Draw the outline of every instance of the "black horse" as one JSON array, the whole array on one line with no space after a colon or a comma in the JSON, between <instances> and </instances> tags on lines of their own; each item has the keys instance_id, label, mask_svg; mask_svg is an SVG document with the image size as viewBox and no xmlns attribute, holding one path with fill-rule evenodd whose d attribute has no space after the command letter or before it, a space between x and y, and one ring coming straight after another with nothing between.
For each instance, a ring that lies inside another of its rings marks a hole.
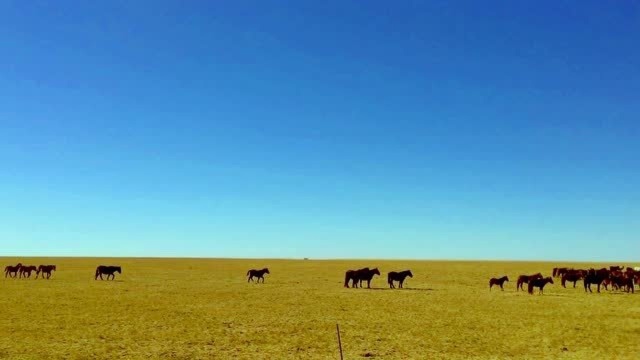
<instances>
[{"instance_id":1,"label":"black horse","mask_svg":"<svg viewBox=\"0 0 640 360\"><path fill-rule=\"evenodd\" d=\"M253 281L253 278L256 277L257 279L256 283L259 283L261 278L263 283L264 283L264 274L270 274L268 267L260 270L252 269L247 272L248 279L247 282Z\"/></svg>"},{"instance_id":2,"label":"black horse","mask_svg":"<svg viewBox=\"0 0 640 360\"><path fill-rule=\"evenodd\" d=\"M597 284L597 292L600 293L600 289L601 285L605 279L609 279L610 275L610 271L604 268L600 269L601 270L597 270L593 269L588 270L587 274L583 278L585 292L592 292L591 288L591 284Z\"/></svg>"},{"instance_id":3,"label":"black horse","mask_svg":"<svg viewBox=\"0 0 640 360\"><path fill-rule=\"evenodd\" d=\"M349 282L352 281L352 288L358 288L358 283L362 288L362 282L367 280L367 287L370 288L370 283L374 275L380 275L380 271L376 268L372 269L367 268L363 268L358 270L348 270L345 274L345 280L344 287L349 287Z\"/></svg>"},{"instance_id":4,"label":"black horse","mask_svg":"<svg viewBox=\"0 0 640 360\"><path fill-rule=\"evenodd\" d=\"M97 280L99 276L101 280L104 280L102 276L104 274L108 275L107 276L107 281L111 277L112 280L116 279L115 278L115 274L116 272L120 274L122 273L121 267L119 266L107 266L101 265L97 267L95 274L95 280Z\"/></svg>"},{"instance_id":5,"label":"black horse","mask_svg":"<svg viewBox=\"0 0 640 360\"><path fill-rule=\"evenodd\" d=\"M10 265L5 267L5 279L7 276L13 278L17 277L19 272L23 265L20 263L19 262L16 266L12 266Z\"/></svg>"},{"instance_id":6,"label":"black horse","mask_svg":"<svg viewBox=\"0 0 640 360\"><path fill-rule=\"evenodd\" d=\"M395 288L394 283L393 285L394 280L399 282L399 288L403 288L403 284L407 276L411 277L412 278L413 276L411 271L409 270L404 270L406 271L396 272L389 272L388 275L388 283L390 288Z\"/></svg>"},{"instance_id":7,"label":"black horse","mask_svg":"<svg viewBox=\"0 0 640 360\"><path fill-rule=\"evenodd\" d=\"M52 272L57 270L56 265L40 265L37 270L36 275L36 280L40 274L41 272L42 274L42 279L45 279L45 275L46 275L46 279L50 279Z\"/></svg>"}]
</instances>

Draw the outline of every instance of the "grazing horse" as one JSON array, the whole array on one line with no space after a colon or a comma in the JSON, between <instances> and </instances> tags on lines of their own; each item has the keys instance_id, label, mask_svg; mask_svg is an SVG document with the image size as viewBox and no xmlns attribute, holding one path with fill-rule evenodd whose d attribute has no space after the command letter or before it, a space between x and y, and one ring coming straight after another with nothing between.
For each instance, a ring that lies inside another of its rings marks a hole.
<instances>
[{"instance_id":1,"label":"grazing horse","mask_svg":"<svg viewBox=\"0 0 640 360\"><path fill-rule=\"evenodd\" d=\"M411 271L409 270L404 270L406 271L396 272L389 272L388 275L388 283L390 288L395 288L394 283L393 285L394 280L399 282L399 288L403 288L403 281L404 283L406 277L408 276L412 278L413 276Z\"/></svg>"},{"instance_id":2,"label":"grazing horse","mask_svg":"<svg viewBox=\"0 0 640 360\"><path fill-rule=\"evenodd\" d=\"M535 287L539 287L539 294L543 294L543 290L546 284L548 283L552 284L554 283L552 277L545 277L547 278L542 278L530 279L529 283L528 284L528 293L533 295L533 291Z\"/></svg>"},{"instance_id":3,"label":"grazing horse","mask_svg":"<svg viewBox=\"0 0 640 360\"><path fill-rule=\"evenodd\" d=\"M19 271L19 278L30 278L32 272L36 271L37 273L37 269L36 266L22 266Z\"/></svg>"},{"instance_id":4,"label":"grazing horse","mask_svg":"<svg viewBox=\"0 0 640 360\"><path fill-rule=\"evenodd\" d=\"M255 282L259 283L261 278L262 280L263 284L265 280L264 278L264 274L270 274L268 267L260 270L252 269L247 272L248 279L247 282L253 282L253 278L256 277L257 281Z\"/></svg>"},{"instance_id":5,"label":"grazing horse","mask_svg":"<svg viewBox=\"0 0 640 360\"><path fill-rule=\"evenodd\" d=\"M561 284L563 288L566 288L566 281L573 282L573 286L575 289L576 285L576 282L583 279L585 275L586 271L582 270L571 270L567 272L561 277Z\"/></svg>"},{"instance_id":6,"label":"grazing horse","mask_svg":"<svg viewBox=\"0 0 640 360\"><path fill-rule=\"evenodd\" d=\"M517 280L517 291L519 290L523 290L524 292L523 285L523 284L527 284L532 280L536 279L540 279L542 278L542 274L541 273L537 273L533 275L520 275Z\"/></svg>"},{"instance_id":7,"label":"grazing horse","mask_svg":"<svg viewBox=\"0 0 640 360\"><path fill-rule=\"evenodd\" d=\"M591 288L591 284L597 284L597 291L599 294L601 285L605 279L609 279L610 271L605 268L599 269L601 270L596 270L592 268L587 273L584 277L584 284L585 292L592 292Z\"/></svg>"},{"instance_id":8,"label":"grazing horse","mask_svg":"<svg viewBox=\"0 0 640 360\"><path fill-rule=\"evenodd\" d=\"M107 276L107 281L111 277L112 280L116 279L115 278L115 274L116 272L120 274L122 273L121 267L119 266L107 266L101 265L96 268L95 276L95 280L97 280L99 276L101 280L104 280L102 276L104 274L108 275Z\"/></svg>"},{"instance_id":9,"label":"grazing horse","mask_svg":"<svg viewBox=\"0 0 640 360\"><path fill-rule=\"evenodd\" d=\"M22 265L23 264L19 263L15 266L11 266L11 265L5 267L5 278L8 276L14 278L19 275L18 274L19 270L21 269Z\"/></svg>"},{"instance_id":10,"label":"grazing horse","mask_svg":"<svg viewBox=\"0 0 640 360\"><path fill-rule=\"evenodd\" d=\"M45 279L45 275L46 275L46 279L50 279L51 275L52 275L52 271L56 271L56 265L40 265L37 270L36 275L36 280L41 272L42 272L42 279Z\"/></svg>"},{"instance_id":11,"label":"grazing horse","mask_svg":"<svg viewBox=\"0 0 640 360\"><path fill-rule=\"evenodd\" d=\"M503 285L505 281L509 281L508 277L506 276L504 276L500 278L491 278L489 284L490 288L490 292L493 285L497 285L502 289L500 290L504 291Z\"/></svg>"}]
</instances>

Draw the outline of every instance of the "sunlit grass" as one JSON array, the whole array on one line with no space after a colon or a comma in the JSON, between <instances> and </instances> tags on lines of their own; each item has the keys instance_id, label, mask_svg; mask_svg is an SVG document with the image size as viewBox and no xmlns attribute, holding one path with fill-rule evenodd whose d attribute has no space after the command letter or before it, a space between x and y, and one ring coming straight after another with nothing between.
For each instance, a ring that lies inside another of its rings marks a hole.
<instances>
[{"instance_id":1,"label":"sunlit grass","mask_svg":"<svg viewBox=\"0 0 640 360\"><path fill-rule=\"evenodd\" d=\"M321 261L145 259L20 259L23 263L59 265L51 280L28 280L0 279L0 358L44 359L51 358L105 359L118 358L231 359L338 358L335 324L340 324L346 360L368 355L383 359L432 358L465 359L469 358L634 359L640 355L640 294L630 295L619 293L585 294L582 287L562 289L559 283L547 286L543 296L514 291L517 274L541 272L547 276L557 264L513 262ZM371 289L343 289L344 271L365 266L380 268L383 277L375 277ZM387 290L386 272L411 269L415 277L407 279L404 290ZM116 281L93 281L95 267L100 264L123 265L123 274L116 274ZM249 268L270 268L265 284L247 284L245 274ZM504 292L488 288L489 278L508 274L512 282L506 283ZM19 260L3 258L3 264L14 264Z\"/></svg>"}]
</instances>

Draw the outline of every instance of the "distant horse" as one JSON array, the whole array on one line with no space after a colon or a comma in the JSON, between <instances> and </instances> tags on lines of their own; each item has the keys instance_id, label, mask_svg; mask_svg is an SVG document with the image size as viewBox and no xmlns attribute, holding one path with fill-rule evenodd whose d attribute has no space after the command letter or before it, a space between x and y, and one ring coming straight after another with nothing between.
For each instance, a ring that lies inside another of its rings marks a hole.
<instances>
[{"instance_id":1,"label":"distant horse","mask_svg":"<svg viewBox=\"0 0 640 360\"><path fill-rule=\"evenodd\" d=\"M591 287L592 283L593 284L597 285L597 291L599 294L601 285L605 279L609 279L610 271L604 268L600 269L601 270L596 270L592 268L588 270L587 274L584 277L584 284L585 292L592 292Z\"/></svg>"},{"instance_id":2,"label":"distant horse","mask_svg":"<svg viewBox=\"0 0 640 360\"><path fill-rule=\"evenodd\" d=\"M19 278L30 278L32 272L36 271L37 273L37 269L36 266L22 266L19 271Z\"/></svg>"},{"instance_id":3,"label":"distant horse","mask_svg":"<svg viewBox=\"0 0 640 360\"><path fill-rule=\"evenodd\" d=\"M345 274L345 282L344 286L349 288L349 282L352 281L352 288L358 288L358 283L362 288L362 282L367 281L368 288L370 288L370 283L374 275L380 275L378 268L370 269L367 267L357 270L348 270Z\"/></svg>"},{"instance_id":4,"label":"distant horse","mask_svg":"<svg viewBox=\"0 0 640 360\"><path fill-rule=\"evenodd\" d=\"M503 292L504 290L503 285L505 281L509 281L508 277L506 276L504 276L500 278L491 278L489 284L490 288L490 292L491 291L492 286L496 285L500 287Z\"/></svg>"},{"instance_id":5,"label":"distant horse","mask_svg":"<svg viewBox=\"0 0 640 360\"><path fill-rule=\"evenodd\" d=\"M567 272L561 277L561 284L563 288L566 288L566 282L573 282L573 286L575 289L576 285L576 282L583 279L586 272L587 271L581 270L571 270Z\"/></svg>"},{"instance_id":6,"label":"distant horse","mask_svg":"<svg viewBox=\"0 0 640 360\"><path fill-rule=\"evenodd\" d=\"M398 288L403 288L403 281L404 283L406 277L408 276L412 278L413 276L411 271L409 270L404 270L406 271L396 272L389 272L388 275L388 283L390 287L391 288L395 288L393 282L398 280L399 284Z\"/></svg>"},{"instance_id":7,"label":"distant horse","mask_svg":"<svg viewBox=\"0 0 640 360\"><path fill-rule=\"evenodd\" d=\"M349 288L349 283L351 282L352 283L352 287L356 288L357 286L357 282L359 282L359 279L357 275L360 272L364 271L368 271L371 270L367 267L356 270L347 270L345 273L345 278L344 287Z\"/></svg>"},{"instance_id":8,"label":"distant horse","mask_svg":"<svg viewBox=\"0 0 640 360\"><path fill-rule=\"evenodd\" d=\"M40 265L37 270L36 275L36 280L42 271L42 279L45 279L45 275L46 275L46 279L50 279L51 275L52 275L52 271L56 271L56 265Z\"/></svg>"},{"instance_id":9,"label":"distant horse","mask_svg":"<svg viewBox=\"0 0 640 360\"><path fill-rule=\"evenodd\" d=\"M268 267L260 270L252 269L247 272L248 279L247 282L253 281L253 278L256 277L257 279L256 283L259 283L261 278L262 280L263 284L265 280L264 278L264 274L270 274Z\"/></svg>"},{"instance_id":10,"label":"distant horse","mask_svg":"<svg viewBox=\"0 0 640 360\"><path fill-rule=\"evenodd\" d=\"M107 266L101 265L96 268L95 276L95 280L97 280L99 276L101 280L104 280L102 276L103 274L107 275L107 279L108 281L111 276L112 281L113 280L115 279L115 274L116 272L120 274L122 273L121 267L119 266Z\"/></svg>"},{"instance_id":11,"label":"distant horse","mask_svg":"<svg viewBox=\"0 0 640 360\"><path fill-rule=\"evenodd\" d=\"M611 266L610 265L609 270L613 272L614 271L621 271L623 270L623 266Z\"/></svg>"},{"instance_id":12,"label":"distant horse","mask_svg":"<svg viewBox=\"0 0 640 360\"><path fill-rule=\"evenodd\" d=\"M546 284L548 283L552 284L554 283L552 277L545 277L547 278L542 278L530 279L529 283L528 284L528 293L533 295L533 291L535 287L539 287L539 294L543 294L543 290Z\"/></svg>"},{"instance_id":13,"label":"distant horse","mask_svg":"<svg viewBox=\"0 0 640 360\"><path fill-rule=\"evenodd\" d=\"M523 290L524 292L523 285L523 284L527 284L532 280L537 279L541 279L543 274L539 273L535 273L537 274L529 275L520 275L517 280L517 291L519 290Z\"/></svg>"},{"instance_id":14,"label":"distant horse","mask_svg":"<svg viewBox=\"0 0 640 360\"><path fill-rule=\"evenodd\" d=\"M19 263L15 266L11 266L11 265L5 267L5 278L8 276L14 278L17 276L19 271L23 264Z\"/></svg>"},{"instance_id":15,"label":"distant horse","mask_svg":"<svg viewBox=\"0 0 640 360\"><path fill-rule=\"evenodd\" d=\"M610 281L611 279L612 288L615 286L616 289L621 290L625 290L626 292L630 292L634 293L634 278L631 276L621 275L623 276L611 276Z\"/></svg>"},{"instance_id":16,"label":"distant horse","mask_svg":"<svg viewBox=\"0 0 640 360\"><path fill-rule=\"evenodd\" d=\"M553 271L552 276L555 277L562 277L563 274L567 273L571 269L564 267L560 268L554 268Z\"/></svg>"}]
</instances>

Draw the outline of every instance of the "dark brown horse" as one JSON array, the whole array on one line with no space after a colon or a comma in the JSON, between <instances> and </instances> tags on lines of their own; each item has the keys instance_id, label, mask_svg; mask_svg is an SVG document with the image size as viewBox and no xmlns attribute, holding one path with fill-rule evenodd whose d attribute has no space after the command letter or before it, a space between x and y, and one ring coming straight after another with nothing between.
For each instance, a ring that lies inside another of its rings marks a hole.
<instances>
[{"instance_id":1,"label":"dark brown horse","mask_svg":"<svg viewBox=\"0 0 640 360\"><path fill-rule=\"evenodd\" d=\"M597 291L599 294L601 285L605 279L609 279L610 275L610 271L605 268L599 269L601 270L596 270L592 268L588 270L586 275L584 277L584 284L585 292L592 292L591 287L592 283L593 284L597 285Z\"/></svg>"},{"instance_id":2,"label":"dark brown horse","mask_svg":"<svg viewBox=\"0 0 640 360\"><path fill-rule=\"evenodd\" d=\"M566 267L563 267L559 268L554 268L553 271L552 276L555 277L562 277L562 275L566 273L571 270L572 269L570 269Z\"/></svg>"},{"instance_id":3,"label":"dark brown horse","mask_svg":"<svg viewBox=\"0 0 640 360\"><path fill-rule=\"evenodd\" d=\"M96 268L95 276L95 280L97 280L99 276L101 280L104 280L102 276L103 274L108 276L107 277L107 281L111 277L112 280L116 279L115 278L115 274L116 272L121 274L122 272L121 267L119 266L107 266L101 265Z\"/></svg>"},{"instance_id":4,"label":"dark brown horse","mask_svg":"<svg viewBox=\"0 0 640 360\"><path fill-rule=\"evenodd\" d=\"M40 265L37 270L36 275L36 279L37 279L41 272L42 274L42 279L45 279L45 275L46 275L46 279L50 279L52 275L52 271L56 271L57 270L56 265Z\"/></svg>"},{"instance_id":5,"label":"dark brown horse","mask_svg":"<svg viewBox=\"0 0 640 360\"><path fill-rule=\"evenodd\" d=\"M539 287L539 294L543 294L543 290L546 284L550 283L551 284L555 283L554 282L552 277L545 277L547 278L542 278L530 279L529 283L528 284L528 293L533 295L533 291L535 287Z\"/></svg>"},{"instance_id":6,"label":"dark brown horse","mask_svg":"<svg viewBox=\"0 0 640 360\"><path fill-rule=\"evenodd\" d=\"M573 288L577 287L576 286L576 282L583 279L586 274L586 270L570 270L561 276L561 284L563 288L566 288L566 282L573 282Z\"/></svg>"},{"instance_id":7,"label":"dark brown horse","mask_svg":"<svg viewBox=\"0 0 640 360\"><path fill-rule=\"evenodd\" d=\"M388 275L388 283L390 288L395 288L394 283L393 285L394 280L399 282L399 288L403 288L403 284L407 276L412 278L413 276L411 271L409 270L404 270L406 271L396 272L389 272Z\"/></svg>"},{"instance_id":8,"label":"dark brown horse","mask_svg":"<svg viewBox=\"0 0 640 360\"><path fill-rule=\"evenodd\" d=\"M19 271L19 278L30 278L32 272L37 272L37 267L35 266L22 266Z\"/></svg>"},{"instance_id":9,"label":"dark brown horse","mask_svg":"<svg viewBox=\"0 0 640 360\"><path fill-rule=\"evenodd\" d=\"M252 269L247 272L248 279L247 282L253 282L253 278L256 277L257 279L256 283L259 283L261 278L262 280L263 284L265 280L264 277L265 274L270 274L269 270L268 268L264 268L260 270Z\"/></svg>"},{"instance_id":10,"label":"dark brown horse","mask_svg":"<svg viewBox=\"0 0 640 360\"><path fill-rule=\"evenodd\" d=\"M625 290L623 291L634 293L634 280L633 276L629 276L625 275L619 275L615 276L611 275L610 280L611 280L612 288L615 288L619 290Z\"/></svg>"},{"instance_id":11,"label":"dark brown horse","mask_svg":"<svg viewBox=\"0 0 640 360\"><path fill-rule=\"evenodd\" d=\"M535 273L537 274L529 275L520 275L517 280L517 291L519 290L523 290L524 292L523 285L523 284L527 284L532 280L537 279L541 279L543 274L539 273Z\"/></svg>"},{"instance_id":12,"label":"dark brown horse","mask_svg":"<svg viewBox=\"0 0 640 360\"><path fill-rule=\"evenodd\" d=\"M345 282L344 286L349 288L349 282L352 281L352 288L358 288L358 284L362 288L362 281L367 281L368 288L370 288L370 283L374 275L380 275L378 268L371 269L367 268L363 268L358 270L348 270L345 274Z\"/></svg>"},{"instance_id":13,"label":"dark brown horse","mask_svg":"<svg viewBox=\"0 0 640 360\"><path fill-rule=\"evenodd\" d=\"M609 269L611 272L616 271L622 271L624 267L622 266L610 266Z\"/></svg>"},{"instance_id":14,"label":"dark brown horse","mask_svg":"<svg viewBox=\"0 0 640 360\"><path fill-rule=\"evenodd\" d=\"M505 281L509 281L508 277L506 276L504 276L500 278L491 278L489 282L490 290L491 291L492 286L496 285L500 287L503 292L504 290L503 285Z\"/></svg>"},{"instance_id":15,"label":"dark brown horse","mask_svg":"<svg viewBox=\"0 0 640 360\"><path fill-rule=\"evenodd\" d=\"M8 276L12 278L15 278L18 274L19 271L23 264L19 263L15 266L11 266L11 265L5 267L5 278Z\"/></svg>"}]
</instances>

